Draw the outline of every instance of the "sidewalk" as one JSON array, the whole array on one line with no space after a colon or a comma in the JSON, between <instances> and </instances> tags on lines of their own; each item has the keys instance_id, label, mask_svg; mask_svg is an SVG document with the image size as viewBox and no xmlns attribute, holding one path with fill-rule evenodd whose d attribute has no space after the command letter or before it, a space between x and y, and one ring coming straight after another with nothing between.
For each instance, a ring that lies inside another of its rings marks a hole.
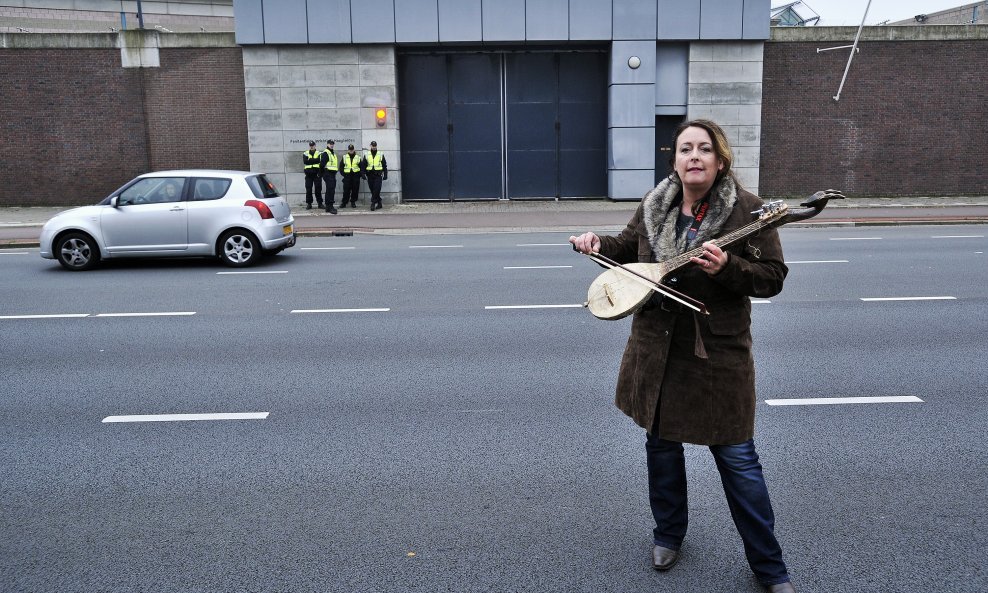
<instances>
[{"instance_id":1,"label":"sidewalk","mask_svg":"<svg viewBox=\"0 0 988 593\"><path fill-rule=\"evenodd\" d=\"M341 209L337 216L319 210L305 210L303 205L292 205L299 236L313 236L358 233L399 234L448 234L494 232L585 231L615 232L623 228L638 206L638 202L615 202L610 200L512 201L474 202L416 202L393 205L371 212L368 204L358 202L358 207ZM919 198L854 198L831 202L821 214L810 220L789 226L859 226L905 224L988 224L988 196L981 197ZM36 247L41 226L53 215L68 208L32 207L0 207L0 247ZM788 206L798 208L799 200L787 200Z\"/></svg>"}]
</instances>

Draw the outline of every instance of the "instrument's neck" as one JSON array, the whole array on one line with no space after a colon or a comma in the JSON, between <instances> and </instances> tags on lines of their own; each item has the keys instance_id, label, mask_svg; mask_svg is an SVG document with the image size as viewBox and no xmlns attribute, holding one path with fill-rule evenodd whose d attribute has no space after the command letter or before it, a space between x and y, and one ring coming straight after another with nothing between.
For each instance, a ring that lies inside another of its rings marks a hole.
<instances>
[{"instance_id":1,"label":"instrument's neck","mask_svg":"<svg viewBox=\"0 0 988 593\"><path fill-rule=\"evenodd\" d=\"M735 230L716 239L710 241L719 247L723 248L757 233L771 224L762 220L758 220L753 223ZM668 276L691 264L690 258L694 257L698 257L702 254L703 250L702 246L686 252L680 255L665 261L664 276Z\"/></svg>"}]
</instances>

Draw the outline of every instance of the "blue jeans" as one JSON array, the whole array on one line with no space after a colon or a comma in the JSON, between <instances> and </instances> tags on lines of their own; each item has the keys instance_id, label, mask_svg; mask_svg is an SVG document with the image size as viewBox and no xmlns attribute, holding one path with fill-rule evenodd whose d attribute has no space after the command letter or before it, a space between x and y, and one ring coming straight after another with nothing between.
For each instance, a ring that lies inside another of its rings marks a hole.
<instances>
[{"instance_id":1,"label":"blue jeans","mask_svg":"<svg viewBox=\"0 0 988 593\"><path fill-rule=\"evenodd\" d=\"M790 580L782 555L781 548L774 534L774 515L753 439L736 445L715 445L709 447L718 468L732 517L743 541L746 557L759 582L766 586L786 582ZM646 443L650 505L656 524L654 531L654 544L679 551L686 533L688 522L686 470L682 443L662 439L649 433Z\"/></svg>"}]
</instances>

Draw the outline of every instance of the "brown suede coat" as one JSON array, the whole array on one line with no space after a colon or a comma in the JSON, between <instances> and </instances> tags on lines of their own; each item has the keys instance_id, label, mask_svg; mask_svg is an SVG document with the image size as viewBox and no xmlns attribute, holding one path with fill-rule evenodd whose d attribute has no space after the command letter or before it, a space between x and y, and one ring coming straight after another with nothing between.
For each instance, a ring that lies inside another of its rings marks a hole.
<instances>
[{"instance_id":1,"label":"brown suede coat","mask_svg":"<svg viewBox=\"0 0 988 593\"><path fill-rule=\"evenodd\" d=\"M751 297L772 297L780 292L787 272L778 234L773 228L728 247L729 259L725 267L712 278L694 265L680 271L671 287L703 302L711 314L707 316L687 310L671 312L655 306L635 313L631 332L622 360L617 384L616 405L639 425L667 440L707 445L740 443L754 437L755 383L750 326ZM759 197L737 188L727 177L712 189L708 213L695 240L687 246L681 240L677 246L674 227L680 187L677 181L666 179L645 196L638 210L620 236L601 237L601 253L621 263L663 261L752 222L757 218L750 213L763 205ZM696 340L698 329L702 345Z\"/></svg>"}]
</instances>

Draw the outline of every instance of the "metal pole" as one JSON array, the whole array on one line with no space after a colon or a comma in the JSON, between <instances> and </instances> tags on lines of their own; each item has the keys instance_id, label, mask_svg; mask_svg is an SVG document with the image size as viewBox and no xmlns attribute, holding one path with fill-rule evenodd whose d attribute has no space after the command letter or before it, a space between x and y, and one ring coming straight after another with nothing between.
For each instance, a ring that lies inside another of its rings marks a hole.
<instances>
[{"instance_id":1,"label":"metal pole","mask_svg":"<svg viewBox=\"0 0 988 593\"><path fill-rule=\"evenodd\" d=\"M833 97L835 101L839 101L840 95L850 68L854 55L856 51L861 32L863 28L868 11L870 8L871 0L869 0L860 26L856 35L844 73L837 94Z\"/></svg>"},{"instance_id":2,"label":"metal pole","mask_svg":"<svg viewBox=\"0 0 988 593\"><path fill-rule=\"evenodd\" d=\"M143 13L142 9L141 0L137 0L137 13L139 24L139 29L144 29L144 24Z\"/></svg>"}]
</instances>

